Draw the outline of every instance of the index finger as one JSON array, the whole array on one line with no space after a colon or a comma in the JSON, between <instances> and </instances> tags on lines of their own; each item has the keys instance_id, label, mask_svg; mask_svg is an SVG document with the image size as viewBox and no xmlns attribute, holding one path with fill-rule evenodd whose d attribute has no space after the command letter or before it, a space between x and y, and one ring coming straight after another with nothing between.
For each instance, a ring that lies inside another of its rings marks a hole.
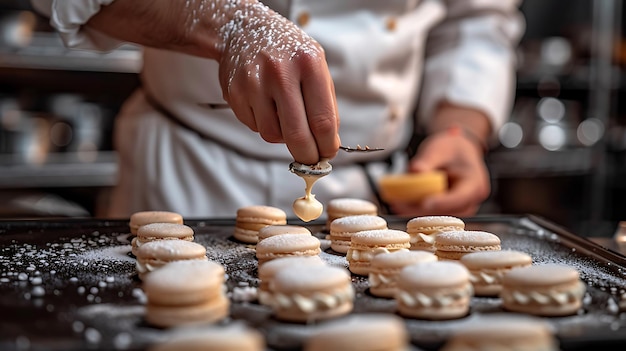
<instances>
[{"instance_id":1,"label":"index finger","mask_svg":"<svg viewBox=\"0 0 626 351\"><path fill-rule=\"evenodd\" d=\"M337 154L340 143L338 132L340 123L337 108L336 97L333 83L325 61L322 60L314 69L305 72L302 79L302 91L309 127L315 139L320 157L325 158L332 158Z\"/></svg>"}]
</instances>

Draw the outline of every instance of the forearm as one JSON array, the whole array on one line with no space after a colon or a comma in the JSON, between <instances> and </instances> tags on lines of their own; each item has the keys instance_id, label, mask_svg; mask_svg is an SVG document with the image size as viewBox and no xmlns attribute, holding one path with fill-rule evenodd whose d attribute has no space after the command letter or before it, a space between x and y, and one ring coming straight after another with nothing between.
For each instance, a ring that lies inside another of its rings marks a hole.
<instances>
[{"instance_id":1,"label":"forearm","mask_svg":"<svg viewBox=\"0 0 626 351\"><path fill-rule=\"evenodd\" d=\"M173 1L165 0L116 0L108 6L103 6L97 14L90 18L86 25L112 37L145 46L181 52L196 56L204 57L219 60L224 49L225 41L242 15L258 11L265 11L257 0L177 0Z\"/></svg>"},{"instance_id":2,"label":"forearm","mask_svg":"<svg viewBox=\"0 0 626 351\"><path fill-rule=\"evenodd\" d=\"M485 113L476 109L457 105L447 102L442 102L437 107L433 116L426 127L426 133L431 134L452 130L459 127L461 133L484 151L485 151L490 136L492 132L491 121Z\"/></svg>"}]
</instances>

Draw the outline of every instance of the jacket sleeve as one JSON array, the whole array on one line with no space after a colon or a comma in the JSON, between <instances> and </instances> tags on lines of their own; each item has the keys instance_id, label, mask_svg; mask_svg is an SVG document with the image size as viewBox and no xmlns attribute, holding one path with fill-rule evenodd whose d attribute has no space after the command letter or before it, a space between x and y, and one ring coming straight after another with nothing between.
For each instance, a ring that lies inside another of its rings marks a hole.
<instances>
[{"instance_id":1,"label":"jacket sleeve","mask_svg":"<svg viewBox=\"0 0 626 351\"><path fill-rule=\"evenodd\" d=\"M99 12L102 6L107 6L115 0L31 0L31 4L37 11L50 18L50 23L58 32L65 45L71 48L77 48L101 51L110 51L124 43L95 30L83 26L90 18Z\"/></svg>"},{"instance_id":2,"label":"jacket sleeve","mask_svg":"<svg viewBox=\"0 0 626 351\"><path fill-rule=\"evenodd\" d=\"M518 7L519 0L446 0L447 17L430 32L426 46L423 82L418 110L419 123L426 123L440 102L447 101L458 105L477 109L485 113L490 119L494 133L508 119L514 95L516 59L515 49L525 28L525 22Z\"/></svg>"}]
</instances>

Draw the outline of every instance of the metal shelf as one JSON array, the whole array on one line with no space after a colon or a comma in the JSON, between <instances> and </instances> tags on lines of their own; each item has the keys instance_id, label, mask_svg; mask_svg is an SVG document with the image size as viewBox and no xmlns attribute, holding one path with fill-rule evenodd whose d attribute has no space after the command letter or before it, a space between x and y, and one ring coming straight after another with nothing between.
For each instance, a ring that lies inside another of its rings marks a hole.
<instances>
[{"instance_id":1,"label":"metal shelf","mask_svg":"<svg viewBox=\"0 0 626 351\"><path fill-rule=\"evenodd\" d=\"M108 187L116 184L118 167L116 153L111 151L100 151L93 159L86 161L77 153L69 153L49 154L44 163L38 164L24 162L13 155L0 155L0 189L35 188L80 187Z\"/></svg>"},{"instance_id":2,"label":"metal shelf","mask_svg":"<svg viewBox=\"0 0 626 351\"><path fill-rule=\"evenodd\" d=\"M142 65L141 49L135 45L126 44L113 51L106 53L100 53L92 51L71 49L64 47L60 37L55 33L38 32L34 34L31 44L26 47L17 49L0 47L0 68L7 68L38 69L50 70L81 71L123 73L139 73Z\"/></svg>"}]
</instances>

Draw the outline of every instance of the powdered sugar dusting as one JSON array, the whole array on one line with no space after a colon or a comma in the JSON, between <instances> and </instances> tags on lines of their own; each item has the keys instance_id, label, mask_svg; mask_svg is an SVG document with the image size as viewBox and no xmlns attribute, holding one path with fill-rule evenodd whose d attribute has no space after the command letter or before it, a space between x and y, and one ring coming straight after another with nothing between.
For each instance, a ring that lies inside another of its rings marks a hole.
<instances>
[{"instance_id":1,"label":"powdered sugar dusting","mask_svg":"<svg viewBox=\"0 0 626 351\"><path fill-rule=\"evenodd\" d=\"M338 218L333 221L330 226L330 231L341 230L353 230L376 229L381 229L387 226L387 221L383 218L379 216L369 215L352 215L354 216L349 216Z\"/></svg>"},{"instance_id":2,"label":"powdered sugar dusting","mask_svg":"<svg viewBox=\"0 0 626 351\"><path fill-rule=\"evenodd\" d=\"M70 225L57 229L33 230L9 229L0 235L0 302L8 309L17 304L17 309L35 313L38 323L11 318L13 327L24 331L12 339L33 349L42 348L41 339L47 337L79 343L75 349L142 349L167 337L167 331L149 326L143 319L143 305L146 301L140 282L135 276L134 258L129 254L130 246L117 239L126 234L127 223L109 224L98 222L93 229L75 229ZM583 307L577 315L547 319L561 340L583 336L593 336L595 331L612 332L622 339L626 328L626 319L619 309L626 284L625 267L597 260L577 246L571 247L556 234L540 228L530 228L518 223L507 225L497 222L468 222L472 228L497 234L502 239L502 248L528 253L536 265L552 263L563 264L576 268L587 285L587 293L583 300ZM254 245L245 245L231 238L233 226L206 221L194 224L195 241L207 248L207 257L223 265L228 276L226 283L232 304L232 316L219 324L231 324L238 318L265 334L269 349L300 349L302 343L322 322L311 324L294 324L281 322L271 317L271 310L253 300L254 290L259 284ZM498 298L475 298L471 302L471 315L455 320L436 321L404 319L412 340L417 346L439 344L454 330L487 314L505 313ZM370 296L367 277L352 276L355 297L353 313L377 312L395 313L395 300ZM346 269L348 265L345 256L333 254L330 250L321 253L319 257L329 265ZM407 223L390 222L391 227L401 227ZM13 311L9 310L9 314L0 318L4 322L10 319Z\"/></svg>"}]
</instances>

